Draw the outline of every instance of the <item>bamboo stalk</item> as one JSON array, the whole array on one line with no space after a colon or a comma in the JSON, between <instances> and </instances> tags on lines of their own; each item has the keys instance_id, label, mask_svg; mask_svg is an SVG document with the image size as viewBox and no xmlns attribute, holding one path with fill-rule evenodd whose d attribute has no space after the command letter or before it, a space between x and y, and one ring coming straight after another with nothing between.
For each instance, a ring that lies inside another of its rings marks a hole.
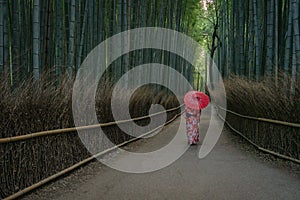
<instances>
[{"instance_id":1,"label":"bamboo stalk","mask_svg":"<svg viewBox=\"0 0 300 200\"><path fill-rule=\"evenodd\" d=\"M254 120L266 122L276 124L288 126L298 128L300 128L300 124L288 122L276 120L263 118L259 118L248 116L242 115L233 111L229 110L226 109L221 107L222 106L215 105L218 107L223 110L240 117L242 118Z\"/></svg>"},{"instance_id":2,"label":"bamboo stalk","mask_svg":"<svg viewBox=\"0 0 300 200\"><path fill-rule=\"evenodd\" d=\"M91 125L87 126L75 127L70 128L60 129L45 131L38 132L24 135L11 137L4 138L0 138L0 144L9 143L11 142L22 141L34 138L43 136L47 136L51 135L58 134L73 132L79 130L88 130L97 128L101 127L105 127L114 125L119 124L126 123L134 121L137 121L149 118L150 117L156 116L166 112L170 112L178 109L184 106L182 105L178 106L178 107L156 113L146 116L130 119L117 121L113 122L104 123L100 124Z\"/></svg>"}]
</instances>

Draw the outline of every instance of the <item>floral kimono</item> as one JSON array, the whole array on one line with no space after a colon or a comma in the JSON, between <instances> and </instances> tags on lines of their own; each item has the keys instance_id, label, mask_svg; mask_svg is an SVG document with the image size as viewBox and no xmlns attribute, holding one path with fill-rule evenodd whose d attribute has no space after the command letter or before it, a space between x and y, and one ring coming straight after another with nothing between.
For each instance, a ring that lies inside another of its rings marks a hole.
<instances>
[{"instance_id":1,"label":"floral kimono","mask_svg":"<svg viewBox=\"0 0 300 200\"><path fill-rule=\"evenodd\" d=\"M200 118L201 110L196 110L186 107L185 113L186 125L186 130L188 139L188 143L191 144L197 144L199 141L199 129L198 125L200 121Z\"/></svg>"}]
</instances>

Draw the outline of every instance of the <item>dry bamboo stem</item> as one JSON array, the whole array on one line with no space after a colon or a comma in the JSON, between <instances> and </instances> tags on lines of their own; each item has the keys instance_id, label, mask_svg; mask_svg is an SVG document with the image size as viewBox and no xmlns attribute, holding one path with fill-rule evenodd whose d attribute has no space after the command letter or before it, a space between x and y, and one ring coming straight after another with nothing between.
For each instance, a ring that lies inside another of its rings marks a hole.
<instances>
[{"instance_id":1,"label":"dry bamboo stem","mask_svg":"<svg viewBox=\"0 0 300 200\"><path fill-rule=\"evenodd\" d=\"M247 119L260 121L265 122L287 126L298 128L300 128L300 124L293 123L289 122L287 122L276 120L263 118L259 118L247 116L239 114L233 111L229 110L226 109L221 107L222 106L215 105L219 108L230 113L243 118Z\"/></svg>"},{"instance_id":2,"label":"dry bamboo stem","mask_svg":"<svg viewBox=\"0 0 300 200\"><path fill-rule=\"evenodd\" d=\"M14 142L19 141L23 141L29 139L35 138L36 137L47 136L52 135L65 133L74 132L78 130L86 130L95 129L101 127L105 127L114 125L119 124L146 119L150 117L156 116L166 112L170 112L178 109L182 107L183 107L183 105L179 105L181 106L164 111L156 113L146 116L135 118L131 119L105 123L86 126L76 127L61 129L45 131L28 134L19 136L10 137L4 138L0 138L0 144Z\"/></svg>"}]
</instances>

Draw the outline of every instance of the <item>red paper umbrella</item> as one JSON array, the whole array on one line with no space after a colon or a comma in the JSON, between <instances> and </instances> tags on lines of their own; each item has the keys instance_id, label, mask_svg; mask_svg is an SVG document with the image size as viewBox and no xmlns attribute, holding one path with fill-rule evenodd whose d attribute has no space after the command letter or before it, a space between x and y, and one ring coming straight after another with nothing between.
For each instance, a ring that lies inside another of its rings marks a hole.
<instances>
[{"instance_id":1,"label":"red paper umbrella","mask_svg":"<svg viewBox=\"0 0 300 200\"><path fill-rule=\"evenodd\" d=\"M208 105L210 101L208 96L204 93L197 91L191 91L187 93L184 98L184 102L187 107L197 110L200 110L208 106Z\"/></svg>"}]
</instances>

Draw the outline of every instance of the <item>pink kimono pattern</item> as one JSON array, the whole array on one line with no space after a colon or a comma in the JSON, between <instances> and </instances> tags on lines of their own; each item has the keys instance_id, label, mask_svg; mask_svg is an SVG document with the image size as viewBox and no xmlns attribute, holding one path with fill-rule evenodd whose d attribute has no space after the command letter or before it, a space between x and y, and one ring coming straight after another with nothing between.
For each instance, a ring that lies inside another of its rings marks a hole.
<instances>
[{"instance_id":1,"label":"pink kimono pattern","mask_svg":"<svg viewBox=\"0 0 300 200\"><path fill-rule=\"evenodd\" d=\"M186 132L188 139L188 143L191 144L197 144L199 141L199 129L198 125L200 121L201 110L196 110L186 107L185 113L186 125Z\"/></svg>"}]
</instances>

